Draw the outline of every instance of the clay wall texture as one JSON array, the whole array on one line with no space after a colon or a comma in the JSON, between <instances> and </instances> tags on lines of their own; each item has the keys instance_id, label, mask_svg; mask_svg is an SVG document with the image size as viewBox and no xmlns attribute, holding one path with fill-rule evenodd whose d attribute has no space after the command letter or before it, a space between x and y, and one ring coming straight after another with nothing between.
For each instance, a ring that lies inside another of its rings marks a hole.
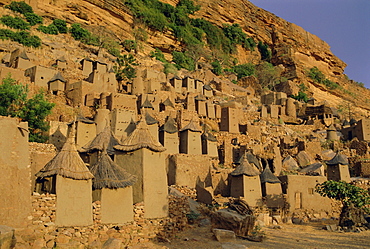
<instances>
[{"instance_id":1,"label":"clay wall texture","mask_svg":"<svg viewBox=\"0 0 370 249\"><path fill-rule=\"evenodd\" d=\"M61 176L56 176L56 217L55 224L59 226L87 226L93 224L92 207L92 184L91 180L74 180L69 178L65 178Z\"/></svg>"},{"instance_id":2,"label":"clay wall texture","mask_svg":"<svg viewBox=\"0 0 370 249\"><path fill-rule=\"evenodd\" d=\"M27 123L19 123L16 118L0 117L0 170L1 174L0 179L0 224L13 227L22 227L26 226L27 217L31 214L31 193L30 174L31 174L29 158L28 131L28 127Z\"/></svg>"}]
</instances>

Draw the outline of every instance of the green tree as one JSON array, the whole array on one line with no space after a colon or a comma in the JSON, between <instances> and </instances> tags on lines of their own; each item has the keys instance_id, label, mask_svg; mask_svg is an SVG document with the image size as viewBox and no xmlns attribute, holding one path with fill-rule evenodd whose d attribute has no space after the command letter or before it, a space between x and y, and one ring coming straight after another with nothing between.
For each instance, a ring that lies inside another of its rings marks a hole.
<instances>
[{"instance_id":1,"label":"green tree","mask_svg":"<svg viewBox=\"0 0 370 249\"><path fill-rule=\"evenodd\" d=\"M260 41L258 44L258 49L261 54L261 59L265 61L270 62L272 57L272 54L271 50L267 44L265 44Z\"/></svg>"},{"instance_id":2,"label":"green tree","mask_svg":"<svg viewBox=\"0 0 370 249\"><path fill-rule=\"evenodd\" d=\"M0 85L0 115L5 116L18 117L23 121L27 121L29 126L30 134L29 140L32 142L45 142L47 138L41 134L49 129L48 124L45 120L50 113L55 104L49 102L46 100L43 92L40 92L32 97L28 99L27 96L29 92L28 87L20 84L17 84L15 80L11 78L10 74L5 78L3 80L3 84Z\"/></svg>"},{"instance_id":3,"label":"green tree","mask_svg":"<svg viewBox=\"0 0 370 249\"><path fill-rule=\"evenodd\" d=\"M237 78L240 79L246 76L256 75L255 74L255 65L251 63L245 63L247 64L242 64L232 67L232 71L237 74Z\"/></svg>"},{"instance_id":4,"label":"green tree","mask_svg":"<svg viewBox=\"0 0 370 249\"><path fill-rule=\"evenodd\" d=\"M260 84L262 88L267 88L271 90L275 90L275 85L276 85L281 82L280 81L280 71L270 63L266 61L264 61L256 67L256 75L259 80Z\"/></svg>"},{"instance_id":5,"label":"green tree","mask_svg":"<svg viewBox=\"0 0 370 249\"><path fill-rule=\"evenodd\" d=\"M223 69L221 63L217 60L211 63L212 68L212 72L217 75L221 75L223 73Z\"/></svg>"},{"instance_id":6,"label":"green tree","mask_svg":"<svg viewBox=\"0 0 370 249\"><path fill-rule=\"evenodd\" d=\"M353 185L349 183L342 181L336 181L330 180L316 185L315 191L321 195L332 199L340 201L343 205L340 217L339 224L340 226L345 227L361 226L362 224L367 223L364 217L364 212L369 213L370 197L369 192L359 187Z\"/></svg>"},{"instance_id":7,"label":"green tree","mask_svg":"<svg viewBox=\"0 0 370 249\"><path fill-rule=\"evenodd\" d=\"M116 74L116 79L119 81L127 80L131 80L136 77L136 69L133 67L138 65L135 58L132 54L123 54L125 55L121 55L117 58L116 63L114 67L114 70Z\"/></svg>"},{"instance_id":8,"label":"green tree","mask_svg":"<svg viewBox=\"0 0 370 249\"><path fill-rule=\"evenodd\" d=\"M173 51L172 56L173 54L173 62L175 62L178 69L184 68L190 71L194 71L195 69L195 64L194 60L185 53L176 51Z\"/></svg>"}]
</instances>

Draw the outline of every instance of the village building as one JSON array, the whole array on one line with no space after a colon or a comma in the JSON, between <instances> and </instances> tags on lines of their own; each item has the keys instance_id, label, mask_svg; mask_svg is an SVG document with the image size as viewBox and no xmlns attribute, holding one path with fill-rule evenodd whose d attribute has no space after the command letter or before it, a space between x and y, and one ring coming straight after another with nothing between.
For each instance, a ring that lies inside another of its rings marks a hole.
<instances>
[{"instance_id":1,"label":"village building","mask_svg":"<svg viewBox=\"0 0 370 249\"><path fill-rule=\"evenodd\" d=\"M203 95L210 98L211 97L213 97L213 90L211 86L206 84L203 86Z\"/></svg>"},{"instance_id":2,"label":"village building","mask_svg":"<svg viewBox=\"0 0 370 249\"><path fill-rule=\"evenodd\" d=\"M136 181L138 177L131 175L113 161L105 150L103 150L100 155L98 161L92 165L90 170L94 177L92 181L92 185L93 193L92 191L93 201L100 201L101 222L104 224L122 224L133 221L134 216L133 209L133 203L132 186Z\"/></svg>"},{"instance_id":3,"label":"village building","mask_svg":"<svg viewBox=\"0 0 370 249\"><path fill-rule=\"evenodd\" d=\"M165 111L169 111L174 110L175 107L173 103L170 99L169 97L167 98L162 102L161 102L159 106L159 110L160 112Z\"/></svg>"},{"instance_id":4,"label":"village building","mask_svg":"<svg viewBox=\"0 0 370 249\"><path fill-rule=\"evenodd\" d=\"M309 106L307 105L303 106L299 113L299 118L301 118L306 121L313 120L318 120L320 121L327 126L331 125L333 123L334 119L333 114L333 110L328 106L324 104L323 105L317 106Z\"/></svg>"},{"instance_id":5,"label":"village building","mask_svg":"<svg viewBox=\"0 0 370 249\"><path fill-rule=\"evenodd\" d=\"M327 176L328 180L341 181L351 182L350 181L350 175L348 165L348 160L343 154L337 153L332 159L326 162L327 168Z\"/></svg>"},{"instance_id":6,"label":"village building","mask_svg":"<svg viewBox=\"0 0 370 249\"><path fill-rule=\"evenodd\" d=\"M82 59L80 62L80 63L82 67L82 71L83 75L87 77L92 73L94 69L93 65L94 61L89 58L85 57L87 58Z\"/></svg>"},{"instance_id":7,"label":"village building","mask_svg":"<svg viewBox=\"0 0 370 249\"><path fill-rule=\"evenodd\" d=\"M56 61L55 65L56 65L58 69L63 69L63 70L67 68L67 61L64 56L59 57Z\"/></svg>"},{"instance_id":8,"label":"village building","mask_svg":"<svg viewBox=\"0 0 370 249\"><path fill-rule=\"evenodd\" d=\"M166 121L163 126L160 127L159 132L159 141L166 149L165 153L170 154L175 154L179 153L179 138L177 125L174 119L170 116L168 116Z\"/></svg>"},{"instance_id":9,"label":"village building","mask_svg":"<svg viewBox=\"0 0 370 249\"><path fill-rule=\"evenodd\" d=\"M48 143L52 144L59 150L62 148L67 139L68 131L68 123L66 122L53 121L49 121L49 126L50 126L47 136L48 134Z\"/></svg>"},{"instance_id":10,"label":"village building","mask_svg":"<svg viewBox=\"0 0 370 249\"><path fill-rule=\"evenodd\" d=\"M185 77L182 81L182 87L186 89L186 92L191 93L195 93L195 82L194 78L193 78L189 76Z\"/></svg>"},{"instance_id":11,"label":"village building","mask_svg":"<svg viewBox=\"0 0 370 249\"><path fill-rule=\"evenodd\" d=\"M192 119L184 128L180 129L180 144L179 151L180 153L189 154L201 155L202 154L201 135L201 130L198 124L196 124Z\"/></svg>"},{"instance_id":12,"label":"village building","mask_svg":"<svg viewBox=\"0 0 370 249\"><path fill-rule=\"evenodd\" d=\"M193 99L195 100L195 104L196 110L199 116L199 117L203 117L203 118L207 117L207 113L206 98L202 95L198 95Z\"/></svg>"},{"instance_id":13,"label":"village building","mask_svg":"<svg viewBox=\"0 0 370 249\"><path fill-rule=\"evenodd\" d=\"M179 77L176 76L170 79L170 84L173 86L176 93L182 93L182 79Z\"/></svg>"},{"instance_id":14,"label":"village building","mask_svg":"<svg viewBox=\"0 0 370 249\"><path fill-rule=\"evenodd\" d=\"M214 135L209 132L205 132L201 135L202 143L202 154L207 155L211 157L218 158L218 144L217 139Z\"/></svg>"},{"instance_id":15,"label":"village building","mask_svg":"<svg viewBox=\"0 0 370 249\"><path fill-rule=\"evenodd\" d=\"M328 128L327 131L327 135L326 139L330 141L335 141L339 139L338 134L337 136L337 131L332 123Z\"/></svg>"},{"instance_id":16,"label":"village building","mask_svg":"<svg viewBox=\"0 0 370 249\"><path fill-rule=\"evenodd\" d=\"M50 92L55 95L58 95L65 91L66 87L66 83L67 83L66 79L59 73L61 72L57 72L48 82L48 88L49 92Z\"/></svg>"},{"instance_id":17,"label":"village building","mask_svg":"<svg viewBox=\"0 0 370 249\"><path fill-rule=\"evenodd\" d=\"M287 175L283 176L278 177L281 182L283 192L286 196L286 200L289 205L287 210L291 213L298 209L301 210L313 210L317 212L324 211L330 211L332 210L329 198L323 197L315 191L315 186L324 182L328 179L324 176L316 176L294 175Z\"/></svg>"},{"instance_id":18,"label":"village building","mask_svg":"<svg viewBox=\"0 0 370 249\"><path fill-rule=\"evenodd\" d=\"M136 113L137 112L133 110L121 109L115 109L111 111L110 116L112 130L116 137L121 138L119 137L125 138L135 129Z\"/></svg>"},{"instance_id":19,"label":"village building","mask_svg":"<svg viewBox=\"0 0 370 249\"><path fill-rule=\"evenodd\" d=\"M262 195L264 198L266 202L267 207L272 208L280 208L284 207L284 201L282 193L281 181L271 172L269 165L266 165L265 169L262 172L260 176L262 191Z\"/></svg>"},{"instance_id":20,"label":"village building","mask_svg":"<svg viewBox=\"0 0 370 249\"><path fill-rule=\"evenodd\" d=\"M229 107L223 107L221 111L221 115L220 130L222 131L226 131L232 133L239 133L239 118L237 109Z\"/></svg>"},{"instance_id":21,"label":"village building","mask_svg":"<svg viewBox=\"0 0 370 249\"><path fill-rule=\"evenodd\" d=\"M343 125L343 129L341 131L345 140L351 140L356 137L357 138L361 141L370 141L370 119L362 119L356 122L352 122L352 126L348 121Z\"/></svg>"},{"instance_id":22,"label":"village building","mask_svg":"<svg viewBox=\"0 0 370 249\"><path fill-rule=\"evenodd\" d=\"M25 50L23 49L18 48L11 53L8 66L14 68L21 69L25 70L34 66L34 65L30 60Z\"/></svg>"},{"instance_id":23,"label":"village building","mask_svg":"<svg viewBox=\"0 0 370 249\"><path fill-rule=\"evenodd\" d=\"M76 123L75 127L76 131L76 136L75 140L76 146L79 149L95 138L96 134L96 125L94 121L80 116L76 118Z\"/></svg>"},{"instance_id":24,"label":"village building","mask_svg":"<svg viewBox=\"0 0 370 249\"><path fill-rule=\"evenodd\" d=\"M168 216L168 201L167 178L165 161L166 155L162 153L166 150L157 140L152 137L144 119L142 119L138 124L135 130L125 139L119 145L113 146L116 150L115 162L121 167L131 174L138 176L138 180L133 186L133 201L134 203L144 202L145 211L144 216L146 218L159 218Z\"/></svg>"},{"instance_id":25,"label":"village building","mask_svg":"<svg viewBox=\"0 0 370 249\"><path fill-rule=\"evenodd\" d=\"M231 177L230 196L237 198L242 197L250 206L254 207L262 205L262 195L261 184L259 174L260 176L260 171L254 166L249 163L247 158L244 155L240 164L234 171L230 173Z\"/></svg>"},{"instance_id":26,"label":"village building","mask_svg":"<svg viewBox=\"0 0 370 249\"><path fill-rule=\"evenodd\" d=\"M75 130L73 126L67 140L61 151L48 163L39 171L36 175L43 185L42 190L46 192L56 194L56 211L55 224L58 226L85 226L92 225L93 221L92 212L92 178L94 177L90 172L81 158L78 153L75 144Z\"/></svg>"},{"instance_id":27,"label":"village building","mask_svg":"<svg viewBox=\"0 0 370 249\"><path fill-rule=\"evenodd\" d=\"M147 124L149 130L153 138L157 141L158 141L159 137L159 128L158 123L160 122L153 117L147 112L145 112L145 120Z\"/></svg>"},{"instance_id":28,"label":"village building","mask_svg":"<svg viewBox=\"0 0 370 249\"><path fill-rule=\"evenodd\" d=\"M58 73L56 70L40 66L34 66L25 70L25 75L26 77L30 77L31 82L32 82L37 86L41 87L48 88L48 82Z\"/></svg>"}]
</instances>

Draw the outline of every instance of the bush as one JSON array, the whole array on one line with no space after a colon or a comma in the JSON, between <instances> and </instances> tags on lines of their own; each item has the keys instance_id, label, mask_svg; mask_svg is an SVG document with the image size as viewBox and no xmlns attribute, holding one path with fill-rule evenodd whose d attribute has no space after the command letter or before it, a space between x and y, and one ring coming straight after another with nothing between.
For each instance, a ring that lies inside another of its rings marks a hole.
<instances>
[{"instance_id":1,"label":"bush","mask_svg":"<svg viewBox=\"0 0 370 249\"><path fill-rule=\"evenodd\" d=\"M237 78L240 79L246 76L256 75L255 74L255 66L251 63L246 63L248 64L243 64L237 65L233 67L232 66L232 71L237 74Z\"/></svg>"},{"instance_id":2,"label":"bush","mask_svg":"<svg viewBox=\"0 0 370 249\"><path fill-rule=\"evenodd\" d=\"M67 33L68 31L67 25L65 20L58 19L54 19L52 23L58 30L59 33Z\"/></svg>"},{"instance_id":3,"label":"bush","mask_svg":"<svg viewBox=\"0 0 370 249\"><path fill-rule=\"evenodd\" d=\"M48 124L45 120L47 116L51 113L51 110L54 106L54 104L49 102L45 99L43 92L40 92L28 100L27 97L29 92L28 87L20 84L17 84L15 80L11 78L10 74L5 78L3 80L3 84L0 85L0 115L4 116L19 117L23 121L27 121L28 123L30 133L29 140L32 142L46 142L46 138L41 134L49 129Z\"/></svg>"},{"instance_id":4,"label":"bush","mask_svg":"<svg viewBox=\"0 0 370 249\"><path fill-rule=\"evenodd\" d=\"M48 26L46 26L40 25L37 29L37 30L46 34L50 34L55 35L59 34L59 32L56 26L52 24Z\"/></svg>"},{"instance_id":5,"label":"bush","mask_svg":"<svg viewBox=\"0 0 370 249\"><path fill-rule=\"evenodd\" d=\"M253 39L252 38L248 38L239 25L240 24L227 25L229 24L224 24L223 27L223 31L225 35L230 41L233 46L237 45L241 45L245 48L250 50L254 50L255 45L256 45Z\"/></svg>"},{"instance_id":6,"label":"bush","mask_svg":"<svg viewBox=\"0 0 370 249\"><path fill-rule=\"evenodd\" d=\"M32 26L33 26L37 24L42 24L43 22L43 18L40 16L36 14L32 13L25 13L24 15L28 23Z\"/></svg>"},{"instance_id":7,"label":"bush","mask_svg":"<svg viewBox=\"0 0 370 249\"><path fill-rule=\"evenodd\" d=\"M164 62L164 72L166 75L170 73L172 74L176 74L177 73L177 69L175 65L171 63L166 62L165 64Z\"/></svg>"},{"instance_id":8,"label":"bush","mask_svg":"<svg viewBox=\"0 0 370 249\"><path fill-rule=\"evenodd\" d=\"M136 60L132 54L127 54L129 55L124 54L126 55L122 55L118 56L115 67L114 65L114 70L116 74L116 79L119 81L127 80L131 80L136 77L136 69L132 66L137 66Z\"/></svg>"},{"instance_id":9,"label":"bush","mask_svg":"<svg viewBox=\"0 0 370 249\"><path fill-rule=\"evenodd\" d=\"M5 7L15 12L17 12L23 14L29 13L33 13L33 10L31 6L27 4L23 1L15 2L17 1L13 1L8 5Z\"/></svg>"},{"instance_id":10,"label":"bush","mask_svg":"<svg viewBox=\"0 0 370 249\"><path fill-rule=\"evenodd\" d=\"M128 52L135 51L137 50L137 42L133 40L124 40L122 46L123 44L124 49Z\"/></svg>"},{"instance_id":11,"label":"bush","mask_svg":"<svg viewBox=\"0 0 370 249\"><path fill-rule=\"evenodd\" d=\"M212 72L217 75L221 75L223 73L223 69L220 62L218 60L211 63L212 68Z\"/></svg>"},{"instance_id":12,"label":"bush","mask_svg":"<svg viewBox=\"0 0 370 249\"><path fill-rule=\"evenodd\" d=\"M339 88L339 86L338 84L334 82L329 80L330 79L326 79L325 75L316 67L312 67L314 68L311 68L308 74L310 78L314 80L316 82L324 85L330 89L335 89Z\"/></svg>"},{"instance_id":13,"label":"bush","mask_svg":"<svg viewBox=\"0 0 370 249\"><path fill-rule=\"evenodd\" d=\"M181 52L173 51L172 56L173 54L173 60L176 64L177 69L185 68L186 69L190 71L194 71L195 69L195 64L194 60L186 55L185 53Z\"/></svg>"},{"instance_id":14,"label":"bush","mask_svg":"<svg viewBox=\"0 0 370 249\"><path fill-rule=\"evenodd\" d=\"M178 8L183 9L185 13L189 14L193 14L200 9L200 7L199 5L195 5L193 1L191 0L181 0L177 3L176 8Z\"/></svg>"},{"instance_id":15,"label":"bush","mask_svg":"<svg viewBox=\"0 0 370 249\"><path fill-rule=\"evenodd\" d=\"M80 24L76 23L75 23L71 25L71 27L70 32L72 36L75 40L88 40L91 35L91 33L87 30L81 27Z\"/></svg>"},{"instance_id":16,"label":"bush","mask_svg":"<svg viewBox=\"0 0 370 249\"><path fill-rule=\"evenodd\" d=\"M261 54L261 59L266 61L270 62L270 61L272 57L272 53L269 47L265 44L260 41L258 44L258 48Z\"/></svg>"},{"instance_id":17,"label":"bush","mask_svg":"<svg viewBox=\"0 0 370 249\"><path fill-rule=\"evenodd\" d=\"M25 30L30 28L30 27L29 23L25 22L25 21L18 17L13 17L6 15L7 16L2 16L0 19L1 23L2 23L7 26L16 29Z\"/></svg>"},{"instance_id":18,"label":"bush","mask_svg":"<svg viewBox=\"0 0 370 249\"><path fill-rule=\"evenodd\" d=\"M303 102L307 103L308 99L308 98L307 94L301 91L299 91L297 95L291 95L291 97L299 101L303 101Z\"/></svg>"},{"instance_id":19,"label":"bush","mask_svg":"<svg viewBox=\"0 0 370 249\"><path fill-rule=\"evenodd\" d=\"M4 29L0 29L0 39L3 40L11 40L19 43L29 47L33 47L37 48L37 47L41 46L41 40L39 37L35 36L31 36L29 32L23 31L18 32L14 32L10 30Z\"/></svg>"},{"instance_id":20,"label":"bush","mask_svg":"<svg viewBox=\"0 0 370 249\"><path fill-rule=\"evenodd\" d=\"M155 57L158 61L160 61L164 63L168 62L167 61L164 56L164 55L161 50L160 51L157 47L155 50L156 51L151 51L150 55L151 57Z\"/></svg>"}]
</instances>

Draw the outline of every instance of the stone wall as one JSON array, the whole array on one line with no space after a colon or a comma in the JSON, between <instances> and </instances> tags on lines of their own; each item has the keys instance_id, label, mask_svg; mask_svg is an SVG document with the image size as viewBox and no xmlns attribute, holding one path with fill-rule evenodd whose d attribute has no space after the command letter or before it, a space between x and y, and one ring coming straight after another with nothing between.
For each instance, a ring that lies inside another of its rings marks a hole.
<instances>
[{"instance_id":1,"label":"stone wall","mask_svg":"<svg viewBox=\"0 0 370 249\"><path fill-rule=\"evenodd\" d=\"M29 226L24 229L16 229L15 234L18 248L52 248L56 247L61 248L100 248L110 239L116 239L121 245L126 246L144 243L156 238L165 239L174 237L176 233L185 229L188 225L187 215L190 211L187 197L181 197L169 196L169 202L170 214L168 218L158 219L144 219L145 212L143 203L138 203L133 206L134 212L134 221L122 225L112 224L102 225L100 218L100 201L92 203L94 222L92 226L78 227L59 227L55 225L56 195L50 194L41 194L34 193L32 197L32 202L33 212L28 218Z\"/></svg>"}]
</instances>

